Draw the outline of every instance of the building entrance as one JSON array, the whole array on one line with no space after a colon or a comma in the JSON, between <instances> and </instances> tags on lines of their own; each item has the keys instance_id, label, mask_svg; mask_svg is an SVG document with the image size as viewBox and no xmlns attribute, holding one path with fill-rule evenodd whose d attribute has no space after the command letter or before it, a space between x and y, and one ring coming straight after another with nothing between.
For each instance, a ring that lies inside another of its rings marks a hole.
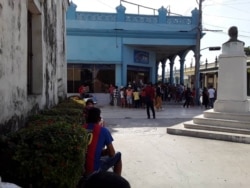
<instances>
[{"instance_id":1,"label":"building entrance","mask_svg":"<svg viewBox=\"0 0 250 188\"><path fill-rule=\"evenodd\" d=\"M149 80L150 72L150 68L146 67L130 66L128 66L127 69L127 84L135 82L137 84L141 84L139 85L147 83Z\"/></svg>"}]
</instances>

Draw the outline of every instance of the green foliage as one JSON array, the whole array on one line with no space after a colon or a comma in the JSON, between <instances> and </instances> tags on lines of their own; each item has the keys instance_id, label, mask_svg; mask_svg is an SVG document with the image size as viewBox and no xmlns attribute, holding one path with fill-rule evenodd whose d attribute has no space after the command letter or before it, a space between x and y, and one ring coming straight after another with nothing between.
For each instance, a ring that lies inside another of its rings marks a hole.
<instances>
[{"instance_id":1,"label":"green foliage","mask_svg":"<svg viewBox=\"0 0 250 188\"><path fill-rule=\"evenodd\" d=\"M40 127L41 126L35 127L35 126L18 132L17 136L21 141L17 147L17 151L14 156L14 159L20 163L20 173L23 177L19 178L28 178L36 180L36 182L32 182L32 184L40 183L36 186L46 187L49 186L43 183L47 182L51 184L57 185L57 187L69 187L76 185L83 170L85 149L86 149L86 138L85 134L84 129L78 126L71 125L64 123L54 123L56 124Z\"/></svg>"},{"instance_id":2,"label":"green foliage","mask_svg":"<svg viewBox=\"0 0 250 188\"><path fill-rule=\"evenodd\" d=\"M80 99L74 98L72 99L68 99L60 103L55 107L58 108L66 108L64 107L68 108L81 109L85 106L85 104L84 100Z\"/></svg>"},{"instance_id":3,"label":"green foliage","mask_svg":"<svg viewBox=\"0 0 250 188\"><path fill-rule=\"evenodd\" d=\"M27 123L28 126L40 126L48 124L52 124L56 122L66 122L71 124L75 124L80 123L81 118L78 115L77 117L68 115L50 115L38 114L30 117L28 122Z\"/></svg>"},{"instance_id":4,"label":"green foliage","mask_svg":"<svg viewBox=\"0 0 250 188\"><path fill-rule=\"evenodd\" d=\"M86 131L79 124L79 118L82 118L82 108L69 107L68 109L66 103L64 108L62 106L53 108L51 111L49 110L44 111L40 114L33 116L29 118L28 126L16 132L0 137L0 176L2 176L3 180L8 180L21 186L26 187L30 185L34 187L56 187L75 188L83 172L87 145L87 140ZM72 103L65 102L72 105Z\"/></svg>"}]
</instances>

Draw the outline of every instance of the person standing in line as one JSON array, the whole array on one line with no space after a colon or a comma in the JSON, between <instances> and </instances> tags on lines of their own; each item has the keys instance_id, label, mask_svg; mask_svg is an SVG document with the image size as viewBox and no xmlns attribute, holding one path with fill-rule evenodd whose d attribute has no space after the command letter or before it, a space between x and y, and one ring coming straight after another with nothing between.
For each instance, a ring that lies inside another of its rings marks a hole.
<instances>
[{"instance_id":1,"label":"person standing in line","mask_svg":"<svg viewBox=\"0 0 250 188\"><path fill-rule=\"evenodd\" d=\"M202 93L202 103L205 107L207 109L208 108L209 100L209 95L208 91L206 87L204 87Z\"/></svg>"},{"instance_id":2,"label":"person standing in line","mask_svg":"<svg viewBox=\"0 0 250 188\"><path fill-rule=\"evenodd\" d=\"M155 107L156 105L156 109L158 112L161 108L162 110L162 91L161 86L159 83L156 89L156 103Z\"/></svg>"},{"instance_id":3,"label":"person standing in line","mask_svg":"<svg viewBox=\"0 0 250 188\"><path fill-rule=\"evenodd\" d=\"M212 85L211 85L208 90L209 98L209 104L211 108L213 108L215 99L215 90Z\"/></svg>"},{"instance_id":4,"label":"person standing in line","mask_svg":"<svg viewBox=\"0 0 250 188\"><path fill-rule=\"evenodd\" d=\"M126 106L125 97L124 89L123 86L121 86L120 91L120 104L122 108Z\"/></svg>"},{"instance_id":5,"label":"person standing in line","mask_svg":"<svg viewBox=\"0 0 250 188\"><path fill-rule=\"evenodd\" d=\"M185 107L189 108L192 98L192 92L190 88L188 86L187 88L184 95L185 95L185 101L183 105L184 109Z\"/></svg>"},{"instance_id":6,"label":"person standing in line","mask_svg":"<svg viewBox=\"0 0 250 188\"><path fill-rule=\"evenodd\" d=\"M86 121L87 123L82 127L87 130L89 141L88 139L88 144L86 156L85 171L84 176L87 177L96 172L101 171L106 171L111 168L114 170L112 171L121 177L122 167L121 152L116 152L112 143L113 142L113 138L111 135L110 131L106 128L99 125L99 121L101 120L101 111L100 109L95 107L91 107L87 112L87 117Z\"/></svg>"},{"instance_id":7,"label":"person standing in line","mask_svg":"<svg viewBox=\"0 0 250 188\"><path fill-rule=\"evenodd\" d=\"M131 108L133 104L133 91L131 87L131 86L130 84L126 90L126 97L128 108Z\"/></svg>"},{"instance_id":8,"label":"person standing in line","mask_svg":"<svg viewBox=\"0 0 250 188\"><path fill-rule=\"evenodd\" d=\"M113 93L114 87L111 83L108 90L108 91L110 95L110 105L113 105L113 101L114 103L113 98Z\"/></svg>"},{"instance_id":9,"label":"person standing in line","mask_svg":"<svg viewBox=\"0 0 250 188\"><path fill-rule=\"evenodd\" d=\"M214 103L216 101L217 97L217 93L216 88L213 87L214 91L215 91L214 94Z\"/></svg>"},{"instance_id":10,"label":"person standing in line","mask_svg":"<svg viewBox=\"0 0 250 188\"><path fill-rule=\"evenodd\" d=\"M195 102L196 96L196 90L194 87L191 92L191 94L190 105L194 106L196 101ZM199 103L198 105L200 105Z\"/></svg>"},{"instance_id":11,"label":"person standing in line","mask_svg":"<svg viewBox=\"0 0 250 188\"><path fill-rule=\"evenodd\" d=\"M150 109L151 109L154 120L155 118L154 102L155 96L155 89L153 87L151 82L149 82L145 88L145 96L146 104L147 118L150 119Z\"/></svg>"},{"instance_id":12,"label":"person standing in line","mask_svg":"<svg viewBox=\"0 0 250 188\"><path fill-rule=\"evenodd\" d=\"M135 88L135 90L133 92L134 106L135 108L139 108L140 100L140 96L139 92L137 88Z\"/></svg>"},{"instance_id":13,"label":"person standing in line","mask_svg":"<svg viewBox=\"0 0 250 188\"><path fill-rule=\"evenodd\" d=\"M141 106L143 108L145 108L146 101L145 103L146 99L145 101L146 95L145 94L145 90L144 85L140 92Z\"/></svg>"},{"instance_id":14,"label":"person standing in line","mask_svg":"<svg viewBox=\"0 0 250 188\"><path fill-rule=\"evenodd\" d=\"M118 101L119 95L118 86L115 86L114 90L113 91L113 102L114 106L117 106L118 105Z\"/></svg>"}]
</instances>

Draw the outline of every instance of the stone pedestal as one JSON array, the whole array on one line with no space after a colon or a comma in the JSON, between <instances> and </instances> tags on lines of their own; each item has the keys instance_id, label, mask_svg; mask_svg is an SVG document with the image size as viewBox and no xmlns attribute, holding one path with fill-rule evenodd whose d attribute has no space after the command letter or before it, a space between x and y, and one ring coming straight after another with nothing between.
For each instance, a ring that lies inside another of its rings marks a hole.
<instances>
[{"instance_id":1,"label":"stone pedestal","mask_svg":"<svg viewBox=\"0 0 250 188\"><path fill-rule=\"evenodd\" d=\"M224 43L222 47L222 53L219 57L218 85L217 95L217 99L214 105L214 112L231 112L236 113L249 112L249 101L247 98L247 76L246 72L247 68L246 63L246 56L244 52L244 46L243 42L236 41L232 42Z\"/></svg>"},{"instance_id":2,"label":"stone pedestal","mask_svg":"<svg viewBox=\"0 0 250 188\"><path fill-rule=\"evenodd\" d=\"M220 140L237 142L250 144L250 111L249 107L250 102L247 96L247 72L246 57L244 51L244 43L238 40L237 39L237 28L234 26L229 29L230 40L222 45L222 53L219 57L218 83L217 98L214 105L214 109L207 110L201 115L194 117L192 121L183 123L183 125L174 126L167 128L167 133L172 134L190 136L202 138L206 138Z\"/></svg>"}]
</instances>

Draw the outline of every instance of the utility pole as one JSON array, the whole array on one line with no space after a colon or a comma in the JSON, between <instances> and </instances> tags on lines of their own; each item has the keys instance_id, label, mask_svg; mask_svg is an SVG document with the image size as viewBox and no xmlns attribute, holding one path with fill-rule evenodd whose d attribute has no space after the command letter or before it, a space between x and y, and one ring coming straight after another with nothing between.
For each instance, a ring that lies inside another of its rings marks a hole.
<instances>
[{"instance_id":1,"label":"utility pole","mask_svg":"<svg viewBox=\"0 0 250 188\"><path fill-rule=\"evenodd\" d=\"M196 42L195 59L195 104L198 105L199 105L200 101L200 43L201 39L202 25L202 2L205 0L199 0L199 13L198 17L197 34Z\"/></svg>"}]
</instances>

